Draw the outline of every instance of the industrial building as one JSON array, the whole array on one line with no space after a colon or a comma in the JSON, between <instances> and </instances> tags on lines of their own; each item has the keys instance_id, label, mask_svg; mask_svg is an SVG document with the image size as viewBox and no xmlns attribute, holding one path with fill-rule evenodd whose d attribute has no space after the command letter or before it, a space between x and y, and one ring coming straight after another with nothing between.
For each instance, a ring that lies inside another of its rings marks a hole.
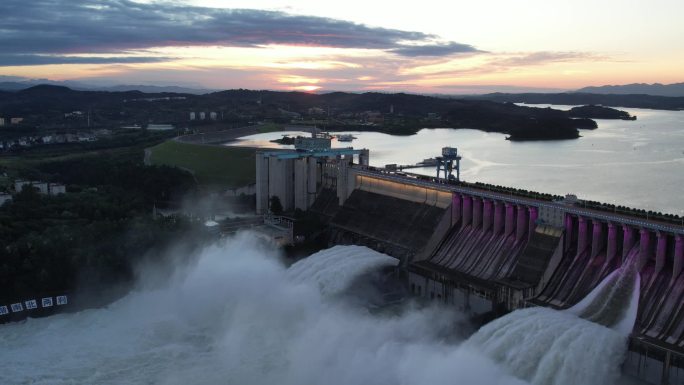
<instances>
[{"instance_id":1,"label":"industrial building","mask_svg":"<svg viewBox=\"0 0 684 385\"><path fill-rule=\"evenodd\" d=\"M308 138L297 138L295 142L295 150L280 150L258 151L256 158L256 174L257 184L256 195L257 203L256 208L258 214L266 214L269 210L269 204L271 197L278 197L284 211L299 209L306 210L313 204L322 187L334 188L338 184L338 175L346 175L346 170L354 161L357 156L357 164L363 167L368 165L369 153L367 149L356 150L352 148L331 148L331 138L318 135Z\"/></svg>"}]
</instances>

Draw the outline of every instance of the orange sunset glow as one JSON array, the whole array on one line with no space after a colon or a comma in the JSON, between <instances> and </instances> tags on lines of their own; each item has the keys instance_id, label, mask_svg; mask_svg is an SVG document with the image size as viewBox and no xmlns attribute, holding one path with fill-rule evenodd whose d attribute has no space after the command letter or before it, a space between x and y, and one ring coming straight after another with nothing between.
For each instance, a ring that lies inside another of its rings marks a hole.
<instances>
[{"instance_id":1,"label":"orange sunset glow","mask_svg":"<svg viewBox=\"0 0 684 385\"><path fill-rule=\"evenodd\" d=\"M680 81L684 52L675 48L684 30L674 17L676 11L650 5L648 17L642 15L643 3L623 8L620 2L594 7L596 14L583 15L576 6L561 13L552 6L541 1L525 1L519 6L536 12L516 14L516 19L493 15L483 5L447 4L431 0L422 6L369 4L353 1L344 5L297 1L286 7L272 1L242 2L204 1L169 2L161 1L138 1L135 9L122 9L118 2L79 1L70 3L63 12L69 17L59 23L48 17L43 24L38 11L35 22L3 27L6 50L0 63L0 74L7 79L47 79L55 81L81 81L102 84L184 84L210 88L239 88L314 91L355 91L374 90L442 93L479 92L504 90L570 90L592 85L651 82L670 83ZM49 28L56 36L60 33L67 38L30 40L44 28ZM663 1L671 8L682 10L681 3ZM114 28L120 20L126 20L127 29ZM645 27L637 29L629 27L627 20ZM503 10L513 6L500 1Z\"/></svg>"}]
</instances>

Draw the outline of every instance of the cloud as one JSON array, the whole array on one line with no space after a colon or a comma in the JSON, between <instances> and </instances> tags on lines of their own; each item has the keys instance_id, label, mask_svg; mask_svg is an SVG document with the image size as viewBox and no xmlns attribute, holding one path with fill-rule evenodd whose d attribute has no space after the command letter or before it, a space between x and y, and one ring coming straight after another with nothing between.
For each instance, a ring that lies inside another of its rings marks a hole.
<instances>
[{"instance_id":1,"label":"cloud","mask_svg":"<svg viewBox=\"0 0 684 385\"><path fill-rule=\"evenodd\" d=\"M168 57L151 57L129 56L123 57L119 56L113 57L91 56L72 56L50 55L22 54L6 54L0 56L0 66L27 66L38 65L61 64L101 64L120 63L124 64L164 62L173 59Z\"/></svg>"},{"instance_id":2,"label":"cloud","mask_svg":"<svg viewBox=\"0 0 684 385\"><path fill-rule=\"evenodd\" d=\"M347 21L318 17L295 15L277 11L211 8L185 5L169 2L138 3L128 0L1 0L0 5L0 52L11 52L14 60L3 53L4 61L16 62L23 57L29 62L48 59L28 55L48 55L98 53L123 53L157 47L212 46L247 47L263 47L269 45L287 45L388 50L407 57L444 55L477 51L473 46L452 42L434 44L437 36L420 32L372 27Z\"/></svg>"},{"instance_id":3,"label":"cloud","mask_svg":"<svg viewBox=\"0 0 684 385\"><path fill-rule=\"evenodd\" d=\"M412 57L417 56L445 56L460 53L473 53L482 52L470 45L453 42L443 44L408 45L404 47L394 49L391 51L404 56L408 56Z\"/></svg>"},{"instance_id":4,"label":"cloud","mask_svg":"<svg viewBox=\"0 0 684 385\"><path fill-rule=\"evenodd\" d=\"M441 93L448 93L468 95L471 94L484 94L497 92L510 93L556 93L569 91L567 89L559 88L531 87L508 85L486 85L471 84L467 85L437 85L432 87L436 89Z\"/></svg>"},{"instance_id":5,"label":"cloud","mask_svg":"<svg viewBox=\"0 0 684 385\"><path fill-rule=\"evenodd\" d=\"M550 51L540 51L537 52L517 54L498 61L496 63L497 65L505 67L519 67L544 64L557 62L602 61L611 60L610 58L586 52L578 52L568 51L564 52Z\"/></svg>"}]
</instances>

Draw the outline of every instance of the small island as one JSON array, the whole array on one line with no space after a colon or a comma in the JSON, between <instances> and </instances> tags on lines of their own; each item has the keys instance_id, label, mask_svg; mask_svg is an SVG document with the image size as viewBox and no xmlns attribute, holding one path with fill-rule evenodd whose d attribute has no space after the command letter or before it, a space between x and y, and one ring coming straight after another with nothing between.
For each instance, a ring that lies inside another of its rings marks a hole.
<instances>
[{"instance_id":1,"label":"small island","mask_svg":"<svg viewBox=\"0 0 684 385\"><path fill-rule=\"evenodd\" d=\"M631 116L628 112L619 110L612 108L595 105L583 105L585 106L574 107L568 111L568 116L575 118L598 119L611 119L632 120L636 120L636 116Z\"/></svg>"}]
</instances>

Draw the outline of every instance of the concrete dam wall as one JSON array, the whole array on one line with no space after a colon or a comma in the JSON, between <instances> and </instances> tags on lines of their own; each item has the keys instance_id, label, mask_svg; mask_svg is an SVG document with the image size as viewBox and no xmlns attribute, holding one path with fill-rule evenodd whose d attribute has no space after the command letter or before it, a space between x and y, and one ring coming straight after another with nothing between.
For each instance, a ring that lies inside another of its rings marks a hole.
<instances>
[{"instance_id":1,"label":"concrete dam wall","mask_svg":"<svg viewBox=\"0 0 684 385\"><path fill-rule=\"evenodd\" d=\"M535 200L422 181L384 173L376 173L349 167L343 187L336 186L340 204L330 220L336 242L364 244L399 258L408 265L410 289L416 294L451 304L472 315L538 305L564 310L575 305L607 277L633 259L640 278L640 298L630 351L632 374L664 382L684 373L684 229L580 208L575 205ZM330 213L330 197L329 191L324 205Z\"/></svg>"},{"instance_id":2,"label":"concrete dam wall","mask_svg":"<svg viewBox=\"0 0 684 385\"><path fill-rule=\"evenodd\" d=\"M428 244L435 230L443 219L450 221L450 214L446 208L424 203L415 202L362 190L354 190L330 222L333 244L359 244L368 246L380 251L401 259L407 263L413 255L420 253ZM392 213L389 221L388 213Z\"/></svg>"},{"instance_id":3,"label":"concrete dam wall","mask_svg":"<svg viewBox=\"0 0 684 385\"><path fill-rule=\"evenodd\" d=\"M565 309L575 306L601 283L629 262L639 277L639 297L628 359L632 373L656 383L684 377L684 226L584 205L574 195L561 198L539 193L528 194L461 183L448 183L417 175L406 175L368 167L368 151L341 148L316 151L265 151L257 154L257 212L262 213L269 211L269 200L276 195L285 210L302 209L318 214L326 224L329 244L363 244L399 259L407 272L409 289L415 294L453 305L465 313L483 319L525 307L536 306Z\"/></svg>"}]
</instances>

